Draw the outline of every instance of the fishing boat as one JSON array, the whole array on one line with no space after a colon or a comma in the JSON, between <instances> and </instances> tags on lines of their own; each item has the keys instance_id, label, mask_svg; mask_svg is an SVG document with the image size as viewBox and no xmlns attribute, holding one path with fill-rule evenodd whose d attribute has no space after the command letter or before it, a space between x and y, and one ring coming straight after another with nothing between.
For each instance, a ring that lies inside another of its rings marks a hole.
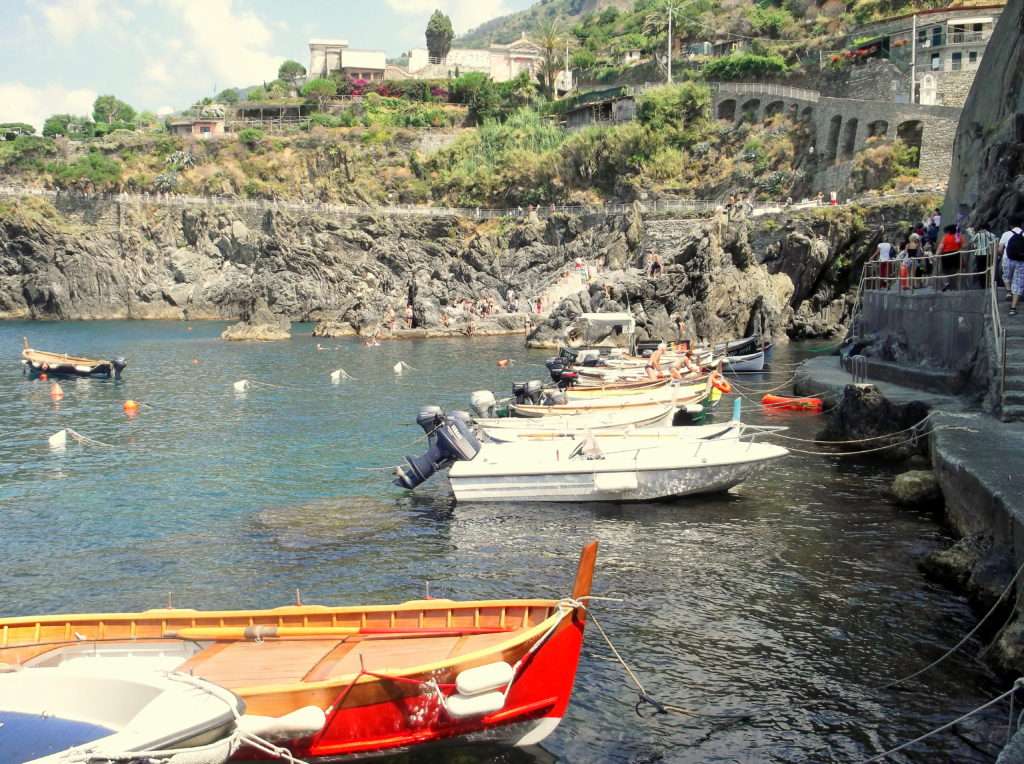
<instances>
[{"instance_id":1,"label":"fishing boat","mask_svg":"<svg viewBox=\"0 0 1024 764\"><path fill-rule=\"evenodd\" d=\"M23 338L22 363L32 376L44 375L60 377L97 377L119 379L128 362L123 358L119 357L110 360L101 360L35 350L30 347L27 338Z\"/></svg>"},{"instance_id":2,"label":"fishing boat","mask_svg":"<svg viewBox=\"0 0 1024 764\"><path fill-rule=\"evenodd\" d=\"M498 417L474 416L474 424L485 433L500 430L505 432L528 431L566 432L581 429L596 431L629 428L637 429L671 425L678 409L670 403L650 413L643 412L639 414L629 411L587 413L529 418L519 417ZM695 404L691 412L695 414L702 410L701 406Z\"/></svg>"},{"instance_id":3,"label":"fishing boat","mask_svg":"<svg viewBox=\"0 0 1024 764\"><path fill-rule=\"evenodd\" d=\"M758 372L763 370L765 366L765 354L763 350L745 355L733 356L727 356L723 361L723 366L727 372Z\"/></svg>"},{"instance_id":4,"label":"fishing boat","mask_svg":"<svg viewBox=\"0 0 1024 764\"><path fill-rule=\"evenodd\" d=\"M9 704L32 712L40 707L34 699L54 676L71 686L87 664L90 677L129 678L142 684L159 675L186 688L196 704L191 717L207 720L198 705L220 705L220 719L237 720L235 761L263 758L270 743L305 761L328 760L420 747L443 742L504 742L521 746L536 745L555 729L568 708L583 640L585 617L598 546L593 542L583 549L570 599L417 600L395 605L348 607L305 605L246 611L151 610L146 612L35 616L0 619L0 659L13 671L0 674L0 698L12 698L0 709L0 721ZM112 679L107 694L93 693L78 701L89 719L106 719L127 702ZM189 714L171 705L163 723L180 727ZM6 728L0 726L0 761L17 761L3 754ZM19 706L15 692L23 688L26 702ZM72 697L57 705L76 705ZM212 729L208 720L196 728Z\"/></svg>"},{"instance_id":5,"label":"fishing boat","mask_svg":"<svg viewBox=\"0 0 1024 764\"><path fill-rule=\"evenodd\" d=\"M685 408L693 404L699 404L709 396L712 388L710 375L705 382L693 385L689 384L670 385L650 392L604 398L600 397L592 399L553 404L529 403L511 403L508 408L513 416L526 417L539 417L620 411L636 413L639 417L647 413L652 415L663 408L667 403L679 408Z\"/></svg>"},{"instance_id":6,"label":"fishing boat","mask_svg":"<svg viewBox=\"0 0 1024 764\"><path fill-rule=\"evenodd\" d=\"M733 440L672 441L652 444L626 438L605 441L598 433L580 441L558 442L481 443L473 433L466 418L455 413L448 415L437 407L425 407L416 419L428 436L429 450L420 457L407 457L405 465L396 468L396 484L412 490L440 470L448 468L448 478L457 501L534 501L539 502L642 501L725 491L763 469L769 462L789 454L786 449L772 444Z\"/></svg>"}]
</instances>

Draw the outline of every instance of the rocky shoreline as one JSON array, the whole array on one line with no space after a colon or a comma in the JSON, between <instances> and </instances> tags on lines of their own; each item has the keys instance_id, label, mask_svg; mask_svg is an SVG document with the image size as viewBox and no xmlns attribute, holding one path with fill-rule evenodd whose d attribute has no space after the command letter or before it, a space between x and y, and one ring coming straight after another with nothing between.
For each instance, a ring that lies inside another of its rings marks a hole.
<instances>
[{"instance_id":1,"label":"rocky shoreline","mask_svg":"<svg viewBox=\"0 0 1024 764\"><path fill-rule=\"evenodd\" d=\"M179 210L84 200L57 210L47 200L29 199L0 210L0 319L104 319L245 320L257 300L269 313L261 323L316 321L318 336L417 338L529 333L530 345L552 347L562 342L565 327L582 311L629 310L636 316L641 337L675 336L679 317L694 336L714 341L755 333L773 337L829 337L841 331L849 315L851 276L879 239L901 229L933 201L928 199L731 218L721 212L705 220L644 219L637 208L626 215L489 221L482 223L451 217L421 219L374 217L335 219L266 211L244 220L232 209ZM582 288L564 296L555 287L582 262L591 278ZM661 275L651 279L644 269L654 257L663 265ZM539 317L534 307L539 296L546 302Z\"/></svg>"}]
</instances>

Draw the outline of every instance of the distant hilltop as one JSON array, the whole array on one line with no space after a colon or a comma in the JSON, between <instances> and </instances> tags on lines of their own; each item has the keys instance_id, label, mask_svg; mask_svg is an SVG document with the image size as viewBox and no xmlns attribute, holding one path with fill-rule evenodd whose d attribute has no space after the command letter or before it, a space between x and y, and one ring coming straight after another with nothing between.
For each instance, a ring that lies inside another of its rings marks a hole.
<instances>
[{"instance_id":1,"label":"distant hilltop","mask_svg":"<svg viewBox=\"0 0 1024 764\"><path fill-rule=\"evenodd\" d=\"M529 36L536 33L543 22L552 19L559 22L565 27L570 27L586 14L603 11L608 8L614 8L620 11L632 11L636 3L632 0L541 0L525 10L493 19L457 38L457 44L467 48L485 47L492 43L509 43L525 34Z\"/></svg>"}]
</instances>

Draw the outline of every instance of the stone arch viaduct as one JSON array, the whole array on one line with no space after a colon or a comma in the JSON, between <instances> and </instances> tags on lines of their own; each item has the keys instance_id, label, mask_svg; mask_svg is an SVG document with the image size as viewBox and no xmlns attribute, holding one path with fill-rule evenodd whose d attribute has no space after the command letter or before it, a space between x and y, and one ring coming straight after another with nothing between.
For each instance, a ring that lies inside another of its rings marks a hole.
<instances>
[{"instance_id":1,"label":"stone arch viaduct","mask_svg":"<svg viewBox=\"0 0 1024 764\"><path fill-rule=\"evenodd\" d=\"M764 83L717 83L712 88L712 117L734 123L763 121L781 113L806 126L815 160L814 190L826 192L843 188L849 178L852 160L870 138L901 138L906 144L919 147L919 177L924 184L946 183L950 171L952 150L961 108L827 97L817 91Z\"/></svg>"}]
</instances>

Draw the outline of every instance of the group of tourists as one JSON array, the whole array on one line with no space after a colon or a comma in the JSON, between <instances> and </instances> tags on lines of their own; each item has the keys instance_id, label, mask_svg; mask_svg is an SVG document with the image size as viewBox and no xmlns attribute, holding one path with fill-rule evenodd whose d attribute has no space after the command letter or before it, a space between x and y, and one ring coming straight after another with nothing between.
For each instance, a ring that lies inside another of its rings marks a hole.
<instances>
[{"instance_id":1,"label":"group of tourists","mask_svg":"<svg viewBox=\"0 0 1024 764\"><path fill-rule=\"evenodd\" d=\"M1024 239L1019 225L1008 230L998 239L988 230L965 227L963 221L943 226L941 213L938 209L911 228L898 247L884 239L876 247L880 287L887 289L896 282L900 289L925 287L932 280L940 291L952 289L986 288L992 250L1002 266L996 272L997 281L1007 286L1007 297L1011 302L1010 315L1015 315L1019 296L1024 293Z\"/></svg>"}]
</instances>

